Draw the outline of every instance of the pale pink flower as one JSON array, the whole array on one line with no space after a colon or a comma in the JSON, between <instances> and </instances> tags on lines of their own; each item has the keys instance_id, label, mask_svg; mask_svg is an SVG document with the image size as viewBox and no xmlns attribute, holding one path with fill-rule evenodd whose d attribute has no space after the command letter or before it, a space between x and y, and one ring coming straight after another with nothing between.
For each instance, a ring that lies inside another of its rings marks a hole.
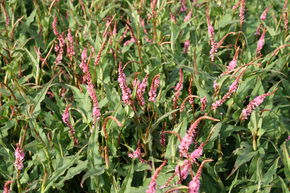
<instances>
[{"instance_id":1,"label":"pale pink flower","mask_svg":"<svg viewBox=\"0 0 290 193\"><path fill-rule=\"evenodd\" d=\"M272 95L274 93L268 93L258 96L251 101L247 106L246 108L242 110L242 118L240 119L244 120L248 119L248 118L251 114L253 110L257 108L262 102L263 104L263 102L267 95L268 96Z\"/></svg>"},{"instance_id":2,"label":"pale pink flower","mask_svg":"<svg viewBox=\"0 0 290 193\"><path fill-rule=\"evenodd\" d=\"M202 120L205 119L209 119L213 121L220 121L217 119L215 119L211 117L205 116L201 116L203 117L199 117L196 121L192 123L185 136L183 137L179 146L179 150L180 156L188 158L188 152L189 148L193 141L193 139L196 135L197 129L197 127Z\"/></svg>"},{"instance_id":3,"label":"pale pink flower","mask_svg":"<svg viewBox=\"0 0 290 193\"><path fill-rule=\"evenodd\" d=\"M234 59L229 63L228 68L227 70L230 71L234 70L237 64L237 61L238 60Z\"/></svg>"},{"instance_id":4,"label":"pale pink flower","mask_svg":"<svg viewBox=\"0 0 290 193\"><path fill-rule=\"evenodd\" d=\"M159 165L159 169L158 167L151 178L151 181L147 190L146 189L146 193L156 193L157 186L156 181L161 170L165 165L166 165L167 161L166 159L161 165L160 167Z\"/></svg>"},{"instance_id":5,"label":"pale pink flower","mask_svg":"<svg viewBox=\"0 0 290 193\"><path fill-rule=\"evenodd\" d=\"M177 175L180 179L181 181L186 179L188 175L189 169L191 168L192 162L191 164L190 160L186 159L186 161L185 159L181 165L177 165L175 168L175 174L173 175Z\"/></svg>"},{"instance_id":6,"label":"pale pink flower","mask_svg":"<svg viewBox=\"0 0 290 193\"><path fill-rule=\"evenodd\" d=\"M124 72L123 73L123 68L121 63L119 63L119 69L118 67L119 74L118 79L119 85L121 89L122 93L122 100L125 104L130 105L132 105L131 95L131 91L129 87L127 86L126 81L126 76Z\"/></svg>"},{"instance_id":7,"label":"pale pink flower","mask_svg":"<svg viewBox=\"0 0 290 193\"><path fill-rule=\"evenodd\" d=\"M141 157L141 150L139 146L133 153L129 153L128 156L129 157L133 159L135 159Z\"/></svg>"},{"instance_id":8,"label":"pale pink flower","mask_svg":"<svg viewBox=\"0 0 290 193\"><path fill-rule=\"evenodd\" d=\"M203 151L204 143L203 143L189 155L188 159L184 161L181 165L177 165L175 169L175 173L181 180L185 180L187 178L189 170L191 167L192 163L196 161L203 153Z\"/></svg>"},{"instance_id":9,"label":"pale pink flower","mask_svg":"<svg viewBox=\"0 0 290 193\"><path fill-rule=\"evenodd\" d=\"M238 8L240 4L240 1L239 1L231 8L234 10Z\"/></svg>"},{"instance_id":10,"label":"pale pink flower","mask_svg":"<svg viewBox=\"0 0 290 193\"><path fill-rule=\"evenodd\" d=\"M214 161L212 160L204 160L201 165L200 165L198 170L195 176L194 176L189 184L189 186L188 193L197 193L199 192L200 184L200 178L202 171L202 169L205 163L210 161Z\"/></svg>"},{"instance_id":11,"label":"pale pink flower","mask_svg":"<svg viewBox=\"0 0 290 193\"><path fill-rule=\"evenodd\" d=\"M237 78L230 86L227 93L222 97L223 98L213 103L211 109L214 110L215 110L220 106L228 99L229 99L234 92L236 92L236 91L238 88L239 78Z\"/></svg>"},{"instance_id":12,"label":"pale pink flower","mask_svg":"<svg viewBox=\"0 0 290 193\"><path fill-rule=\"evenodd\" d=\"M135 38L131 38L131 39L126 41L124 44L124 46L126 46L130 44L131 43L135 43L136 41L136 39Z\"/></svg>"},{"instance_id":13,"label":"pale pink flower","mask_svg":"<svg viewBox=\"0 0 290 193\"><path fill-rule=\"evenodd\" d=\"M143 95L145 91L147 86L148 74L144 77L144 78L140 84L139 83L136 91L136 95L138 102L141 106L144 106L145 104L145 100L143 96Z\"/></svg>"},{"instance_id":14,"label":"pale pink flower","mask_svg":"<svg viewBox=\"0 0 290 193\"><path fill-rule=\"evenodd\" d=\"M184 19L184 22L188 22L191 18L192 14L192 11L190 11L186 16Z\"/></svg>"},{"instance_id":15,"label":"pale pink flower","mask_svg":"<svg viewBox=\"0 0 290 193\"><path fill-rule=\"evenodd\" d=\"M15 167L19 170L22 170L24 166L23 167L23 163L25 155L23 151L19 146L19 144L17 144L16 147L15 154L14 152L15 158L15 164L14 162Z\"/></svg>"},{"instance_id":16,"label":"pale pink flower","mask_svg":"<svg viewBox=\"0 0 290 193\"><path fill-rule=\"evenodd\" d=\"M57 17L54 17L53 23L52 24L53 32L57 37L59 34L57 28Z\"/></svg>"},{"instance_id":17,"label":"pale pink flower","mask_svg":"<svg viewBox=\"0 0 290 193\"><path fill-rule=\"evenodd\" d=\"M58 36L58 40L59 44L55 50L58 50L58 54L55 62L58 63L62 61L64 51L64 47L65 43L64 38L62 34L61 34L59 35Z\"/></svg>"},{"instance_id":18,"label":"pale pink flower","mask_svg":"<svg viewBox=\"0 0 290 193\"><path fill-rule=\"evenodd\" d=\"M214 57L217 52L217 43L215 42L214 35L215 37L214 29L211 23L210 18L208 11L207 9L206 14L208 29L208 34L210 39L210 43L211 47L210 54L211 61L214 61Z\"/></svg>"},{"instance_id":19,"label":"pale pink flower","mask_svg":"<svg viewBox=\"0 0 290 193\"><path fill-rule=\"evenodd\" d=\"M3 193L10 193L10 184L14 183L12 182L14 181L7 181L6 183L5 181Z\"/></svg>"},{"instance_id":20,"label":"pale pink flower","mask_svg":"<svg viewBox=\"0 0 290 193\"><path fill-rule=\"evenodd\" d=\"M94 87L89 70L89 68L88 64L86 60L87 60L87 48L84 48L84 49L81 56L81 62L80 67L82 70L84 74L84 77L83 77L87 84L87 89L90 96L93 102L93 117L97 120L99 119L101 115L99 107L98 100L96 94L94 90Z\"/></svg>"},{"instance_id":21,"label":"pale pink flower","mask_svg":"<svg viewBox=\"0 0 290 193\"><path fill-rule=\"evenodd\" d=\"M269 10L269 8L266 8L260 17L261 20L265 20L267 15L267 13Z\"/></svg>"},{"instance_id":22,"label":"pale pink flower","mask_svg":"<svg viewBox=\"0 0 290 193\"><path fill-rule=\"evenodd\" d=\"M183 52L186 53L188 52L188 49L190 45L190 40L186 40L184 43L184 47Z\"/></svg>"},{"instance_id":23,"label":"pale pink flower","mask_svg":"<svg viewBox=\"0 0 290 193\"><path fill-rule=\"evenodd\" d=\"M149 101L155 102L156 100L156 95L157 97L156 91L157 93L157 87L158 89L160 82L160 78L159 80L160 75L159 74L157 75L154 77L153 77L150 90L148 94L149 94Z\"/></svg>"},{"instance_id":24,"label":"pale pink flower","mask_svg":"<svg viewBox=\"0 0 290 193\"><path fill-rule=\"evenodd\" d=\"M194 176L192 180L191 180L189 184L189 188L188 192L191 193L197 193L199 192L200 184L199 176L195 175L197 176Z\"/></svg>"},{"instance_id":25,"label":"pale pink flower","mask_svg":"<svg viewBox=\"0 0 290 193\"><path fill-rule=\"evenodd\" d=\"M240 7L239 11L240 23L241 27L244 22L245 15L244 17L245 13L245 8L246 0L240 0Z\"/></svg>"},{"instance_id":26,"label":"pale pink flower","mask_svg":"<svg viewBox=\"0 0 290 193\"><path fill-rule=\"evenodd\" d=\"M258 41L257 45L256 52L258 55L261 54L261 51L265 43L265 39L266 29L264 29L262 34L259 40Z\"/></svg>"},{"instance_id":27,"label":"pale pink flower","mask_svg":"<svg viewBox=\"0 0 290 193\"><path fill-rule=\"evenodd\" d=\"M74 56L75 55L74 46L74 41L73 37L71 33L71 29L70 28L68 29L67 38L68 42L67 47L67 53L69 56L70 57Z\"/></svg>"}]
</instances>

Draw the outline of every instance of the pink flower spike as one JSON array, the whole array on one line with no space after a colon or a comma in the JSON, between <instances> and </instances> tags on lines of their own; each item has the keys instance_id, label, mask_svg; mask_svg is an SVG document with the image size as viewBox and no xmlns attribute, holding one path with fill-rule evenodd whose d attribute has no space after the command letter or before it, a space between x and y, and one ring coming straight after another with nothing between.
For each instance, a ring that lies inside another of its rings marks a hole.
<instances>
[{"instance_id":1,"label":"pink flower spike","mask_svg":"<svg viewBox=\"0 0 290 193\"><path fill-rule=\"evenodd\" d=\"M227 93L222 97L223 98L213 103L211 109L214 110L215 110L220 106L228 99L229 99L234 92L236 92L236 91L238 88L239 81L240 75L230 86Z\"/></svg>"},{"instance_id":2,"label":"pink flower spike","mask_svg":"<svg viewBox=\"0 0 290 193\"><path fill-rule=\"evenodd\" d=\"M257 55L260 55L261 53L261 51L265 43L265 39L266 29L264 29L262 34L259 40L258 41L256 51Z\"/></svg>"},{"instance_id":3,"label":"pink flower spike","mask_svg":"<svg viewBox=\"0 0 290 193\"><path fill-rule=\"evenodd\" d=\"M157 186L156 181L160 172L165 165L166 165L167 161L166 159L156 170L152 177L151 176L151 181L147 190L146 189L146 193L156 193Z\"/></svg>"},{"instance_id":4,"label":"pink flower spike","mask_svg":"<svg viewBox=\"0 0 290 193\"><path fill-rule=\"evenodd\" d=\"M74 46L74 41L73 37L71 33L71 29L70 28L68 29L67 38L68 42L67 47L67 53L69 56L70 57L74 56L75 55Z\"/></svg>"},{"instance_id":5,"label":"pink flower spike","mask_svg":"<svg viewBox=\"0 0 290 193\"><path fill-rule=\"evenodd\" d=\"M139 83L136 91L136 92L138 103L142 106L146 105L145 104L145 101L143 95L145 91L147 86L148 74L144 77L144 78L140 84Z\"/></svg>"},{"instance_id":6,"label":"pink flower spike","mask_svg":"<svg viewBox=\"0 0 290 193\"><path fill-rule=\"evenodd\" d=\"M188 22L191 18L192 14L192 11L190 11L186 16L184 19L184 22Z\"/></svg>"},{"instance_id":7,"label":"pink flower spike","mask_svg":"<svg viewBox=\"0 0 290 193\"><path fill-rule=\"evenodd\" d=\"M240 21L240 25L241 27L244 22L245 8L246 0L240 0L240 6L239 13Z\"/></svg>"},{"instance_id":8,"label":"pink flower spike","mask_svg":"<svg viewBox=\"0 0 290 193\"><path fill-rule=\"evenodd\" d=\"M142 158L141 153L141 149L142 148L138 147L137 148L133 153L129 153L128 156L129 157L132 159L140 159L138 160L142 163L148 163Z\"/></svg>"},{"instance_id":9,"label":"pink flower spike","mask_svg":"<svg viewBox=\"0 0 290 193\"><path fill-rule=\"evenodd\" d=\"M57 28L57 17L54 17L53 23L52 24L53 32L57 37L59 34Z\"/></svg>"},{"instance_id":10,"label":"pink flower spike","mask_svg":"<svg viewBox=\"0 0 290 193\"><path fill-rule=\"evenodd\" d=\"M82 70L84 74L84 75L83 79L86 81L87 85L87 89L91 99L93 103L93 117L96 119L94 120L99 120L101 115L99 107L98 100L96 94L94 90L94 86L92 81L91 76L89 69L89 67L87 61L87 48L84 48L84 49L81 56L81 62L80 67Z\"/></svg>"},{"instance_id":11,"label":"pink flower spike","mask_svg":"<svg viewBox=\"0 0 290 193\"><path fill-rule=\"evenodd\" d=\"M18 170L22 170L24 166L23 167L23 163L25 155L23 151L19 146L19 144L17 144L16 147L15 154L14 152L15 158L16 159L14 164L15 166Z\"/></svg>"},{"instance_id":12,"label":"pink flower spike","mask_svg":"<svg viewBox=\"0 0 290 193\"><path fill-rule=\"evenodd\" d=\"M202 169L205 163L207 162L214 161L209 159L208 160L204 160L200 166L196 174L193 178L189 184L189 186L188 193L197 193L199 192L200 184L200 178L202 171Z\"/></svg>"},{"instance_id":13,"label":"pink flower spike","mask_svg":"<svg viewBox=\"0 0 290 193\"><path fill-rule=\"evenodd\" d=\"M247 106L246 108L242 110L242 113L241 120L245 120L248 119L248 118L251 114L253 110L257 108L260 104L262 104L264 100L267 97L265 96L269 96L275 93L276 89L274 92L270 93L268 93L258 96L251 101Z\"/></svg>"},{"instance_id":14,"label":"pink flower spike","mask_svg":"<svg viewBox=\"0 0 290 193\"><path fill-rule=\"evenodd\" d=\"M153 77L150 90L148 94L149 96L149 101L155 102L156 100L156 95L157 97L156 91L157 93L157 88L159 87L160 81L160 76L158 73L157 75Z\"/></svg>"},{"instance_id":15,"label":"pink flower spike","mask_svg":"<svg viewBox=\"0 0 290 193\"><path fill-rule=\"evenodd\" d=\"M266 8L260 17L261 20L265 20L267 15L267 13L269 10L269 8Z\"/></svg>"},{"instance_id":16,"label":"pink flower spike","mask_svg":"<svg viewBox=\"0 0 290 193\"><path fill-rule=\"evenodd\" d=\"M122 100L125 104L130 105L132 105L131 96L131 91L129 87L127 86L126 81L126 76L124 72L123 73L123 68L121 63L119 63L119 69L118 67L119 74L118 79L119 85L121 89L122 93Z\"/></svg>"},{"instance_id":17,"label":"pink flower spike","mask_svg":"<svg viewBox=\"0 0 290 193\"><path fill-rule=\"evenodd\" d=\"M139 146L133 153L129 153L128 156L129 157L133 159L135 159L141 157L141 150Z\"/></svg>"},{"instance_id":18,"label":"pink flower spike","mask_svg":"<svg viewBox=\"0 0 290 193\"><path fill-rule=\"evenodd\" d=\"M10 183L11 184L14 182L12 181L7 181L6 183L5 181L3 193L10 193L10 189L9 191L10 187Z\"/></svg>"},{"instance_id":19,"label":"pink flower spike","mask_svg":"<svg viewBox=\"0 0 290 193\"><path fill-rule=\"evenodd\" d=\"M220 121L217 119L215 119L211 117L207 116L201 116L203 117L199 117L196 121L192 123L185 136L183 137L179 146L179 152L181 157L188 157L188 152L189 148L193 141L193 139L196 135L197 131L197 128L200 122L204 119L208 119L214 121Z\"/></svg>"},{"instance_id":20,"label":"pink flower spike","mask_svg":"<svg viewBox=\"0 0 290 193\"><path fill-rule=\"evenodd\" d=\"M210 39L210 43L211 47L210 54L211 61L214 61L215 54L217 53L217 43L215 42L214 35L215 37L214 29L211 23L209 13L209 9L206 10L206 14L208 29L208 34Z\"/></svg>"}]
</instances>

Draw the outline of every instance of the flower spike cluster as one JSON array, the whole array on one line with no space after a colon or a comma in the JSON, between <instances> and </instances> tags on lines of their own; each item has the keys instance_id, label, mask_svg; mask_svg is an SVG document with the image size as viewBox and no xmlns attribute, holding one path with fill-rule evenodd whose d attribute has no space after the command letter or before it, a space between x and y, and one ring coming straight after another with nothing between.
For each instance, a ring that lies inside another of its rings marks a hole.
<instances>
[{"instance_id":1,"label":"flower spike cluster","mask_svg":"<svg viewBox=\"0 0 290 193\"><path fill-rule=\"evenodd\" d=\"M189 184L189 188L188 192L191 193L197 193L199 192L200 184L200 178L202 171L202 169L205 163L207 162L214 161L209 159L208 160L204 160L200 166L196 174L193 178Z\"/></svg>"},{"instance_id":2,"label":"flower spike cluster","mask_svg":"<svg viewBox=\"0 0 290 193\"><path fill-rule=\"evenodd\" d=\"M157 168L155 172L151 178L151 181L147 190L146 189L146 193L156 193L157 186L156 181L159 174L163 167L167 164L167 160L166 160L158 167L160 168Z\"/></svg>"},{"instance_id":3,"label":"flower spike cluster","mask_svg":"<svg viewBox=\"0 0 290 193\"><path fill-rule=\"evenodd\" d=\"M266 97L271 95L274 94L275 91L271 93L265 93L267 94L260 95L255 98L248 104L246 108L242 110L242 113L241 120L245 120L248 119L248 118L251 114L253 110L257 108L260 104L262 104Z\"/></svg>"},{"instance_id":4,"label":"flower spike cluster","mask_svg":"<svg viewBox=\"0 0 290 193\"><path fill-rule=\"evenodd\" d=\"M69 116L69 107L71 106L69 103L65 109L64 113L62 115L62 119L63 121L69 128L70 129L69 132L74 142L74 145L77 145L78 144L78 140L75 136L75 129L72 127Z\"/></svg>"},{"instance_id":5,"label":"flower spike cluster","mask_svg":"<svg viewBox=\"0 0 290 193\"><path fill-rule=\"evenodd\" d=\"M156 91L157 93L157 87L158 89L160 82L160 78L159 80L160 75L158 73L157 75L153 77L150 90L149 93L149 101L155 102L156 100L156 95L157 97Z\"/></svg>"},{"instance_id":6,"label":"flower spike cluster","mask_svg":"<svg viewBox=\"0 0 290 193\"><path fill-rule=\"evenodd\" d=\"M221 98L223 99L218 100L212 104L212 105L211 109L214 110L215 110L220 106L228 99L229 99L234 92L236 92L236 91L238 88L239 80L239 76L230 86L228 92Z\"/></svg>"},{"instance_id":7,"label":"flower spike cluster","mask_svg":"<svg viewBox=\"0 0 290 193\"><path fill-rule=\"evenodd\" d=\"M15 158L15 162L14 164L17 169L18 170L22 170L24 166L23 167L23 163L25 155L23 151L24 150L20 148L19 144L17 144L16 147L15 154L14 152Z\"/></svg>"},{"instance_id":8,"label":"flower spike cluster","mask_svg":"<svg viewBox=\"0 0 290 193\"><path fill-rule=\"evenodd\" d=\"M81 62L80 67L82 70L84 74L84 81L86 81L87 85L87 89L90 96L93 102L93 117L97 120L100 118L101 114L100 112L98 100L96 94L94 90L94 87L89 70L89 67L87 61L87 48L84 48L84 49L81 56Z\"/></svg>"},{"instance_id":9,"label":"flower spike cluster","mask_svg":"<svg viewBox=\"0 0 290 193\"><path fill-rule=\"evenodd\" d=\"M123 68L121 63L119 63L119 67L118 70L119 74L118 79L119 85L121 89L122 93L122 100L125 104L130 105L132 105L131 95L131 91L129 87L127 85L126 80L126 76L124 72L123 73Z\"/></svg>"},{"instance_id":10,"label":"flower spike cluster","mask_svg":"<svg viewBox=\"0 0 290 193\"><path fill-rule=\"evenodd\" d=\"M220 121L217 119L215 119L211 117L207 116L201 116L203 117L199 117L195 122L194 121L191 125L185 136L183 137L181 142L179 146L179 152L181 157L186 157L186 159L189 155L188 156L188 151L190 146L193 142L193 138L195 137L197 131L196 131L199 124L203 119L208 119L214 121Z\"/></svg>"},{"instance_id":11,"label":"flower spike cluster","mask_svg":"<svg viewBox=\"0 0 290 193\"><path fill-rule=\"evenodd\" d=\"M143 96L144 93L146 89L147 85L148 77L149 75L147 74L144 78L140 84L138 80L137 82L137 86L136 95L138 102L141 106L144 106L145 104L145 100Z\"/></svg>"}]
</instances>

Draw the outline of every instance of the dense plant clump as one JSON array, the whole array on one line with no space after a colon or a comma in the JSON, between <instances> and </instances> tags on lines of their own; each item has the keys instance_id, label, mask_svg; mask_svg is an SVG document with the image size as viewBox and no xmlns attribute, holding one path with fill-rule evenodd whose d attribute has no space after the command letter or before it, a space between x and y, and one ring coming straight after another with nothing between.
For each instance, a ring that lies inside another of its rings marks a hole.
<instances>
[{"instance_id":1,"label":"dense plant clump","mask_svg":"<svg viewBox=\"0 0 290 193\"><path fill-rule=\"evenodd\" d=\"M4 193L21 192L58 192L147 193L167 192L212 193L226 192L239 193L264 192L289 192L290 182L289 136L290 96L288 6L288 1L274 0L265 1L253 0L191 0L42 0L1 0L0 29L0 186Z\"/></svg>"}]
</instances>

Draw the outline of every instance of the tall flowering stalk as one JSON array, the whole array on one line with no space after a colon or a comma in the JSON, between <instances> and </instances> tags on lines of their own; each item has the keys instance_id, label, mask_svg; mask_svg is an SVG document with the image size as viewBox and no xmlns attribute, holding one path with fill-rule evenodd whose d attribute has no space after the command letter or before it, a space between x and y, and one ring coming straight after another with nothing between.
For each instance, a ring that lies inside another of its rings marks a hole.
<instances>
[{"instance_id":1,"label":"tall flowering stalk","mask_svg":"<svg viewBox=\"0 0 290 193\"><path fill-rule=\"evenodd\" d=\"M262 104L266 97L272 95L277 91L275 90L274 92L270 93L265 93L267 94L260 95L256 97L248 104L246 108L242 110L241 119L241 120L245 120L248 119L248 118L251 114L253 110L257 108L260 104Z\"/></svg>"},{"instance_id":2,"label":"tall flowering stalk","mask_svg":"<svg viewBox=\"0 0 290 193\"><path fill-rule=\"evenodd\" d=\"M239 47L238 47L235 52L234 58L233 59L229 64L227 68L226 72L223 73L223 76L225 74L229 74L230 72L234 70L237 65L238 55L239 51Z\"/></svg>"},{"instance_id":3,"label":"tall flowering stalk","mask_svg":"<svg viewBox=\"0 0 290 193\"><path fill-rule=\"evenodd\" d=\"M147 74L144 78L141 83L137 82L137 86L136 95L138 102L141 106L144 106L145 104L145 100L143 96L144 93L146 89L147 85L148 77L149 75Z\"/></svg>"},{"instance_id":4,"label":"tall flowering stalk","mask_svg":"<svg viewBox=\"0 0 290 193\"><path fill-rule=\"evenodd\" d=\"M179 152L181 157L185 157L187 158L189 157L188 152L190 146L193 142L194 137L195 137L197 132L197 128L200 122L204 119L208 119L214 121L218 121L220 120L207 116L201 116L203 117L199 117L196 121L192 123L185 136L183 137L181 142L179 146Z\"/></svg>"},{"instance_id":5,"label":"tall flowering stalk","mask_svg":"<svg viewBox=\"0 0 290 193\"><path fill-rule=\"evenodd\" d=\"M258 41L256 51L257 55L260 55L261 53L261 51L265 43L265 39L266 29L264 29L262 34L259 40Z\"/></svg>"},{"instance_id":6,"label":"tall flowering stalk","mask_svg":"<svg viewBox=\"0 0 290 193\"><path fill-rule=\"evenodd\" d=\"M200 184L200 177L202 173L202 169L204 165L206 162L210 162L214 160L208 159L206 160L204 160L200 166L195 176L194 176L189 184L189 186L188 193L197 193L199 192Z\"/></svg>"},{"instance_id":7,"label":"tall flowering stalk","mask_svg":"<svg viewBox=\"0 0 290 193\"><path fill-rule=\"evenodd\" d=\"M70 129L69 132L74 142L74 145L77 145L78 144L78 140L75 136L75 130L72 126L70 121L69 110L69 109L71 105L69 105L71 104L67 105L63 114L62 115L62 119L63 121L69 128Z\"/></svg>"},{"instance_id":8,"label":"tall flowering stalk","mask_svg":"<svg viewBox=\"0 0 290 193\"><path fill-rule=\"evenodd\" d=\"M189 11L189 12L184 19L184 22L188 22L191 18L192 14L192 11Z\"/></svg>"},{"instance_id":9,"label":"tall flowering stalk","mask_svg":"<svg viewBox=\"0 0 290 193\"><path fill-rule=\"evenodd\" d=\"M212 104L212 105L211 109L214 110L215 110L220 106L228 99L229 99L234 92L236 92L237 88L238 90L239 79L240 75L230 86L227 93L221 98L223 99L218 100Z\"/></svg>"},{"instance_id":10,"label":"tall flowering stalk","mask_svg":"<svg viewBox=\"0 0 290 193\"><path fill-rule=\"evenodd\" d=\"M119 74L118 79L119 85L121 89L122 93L122 100L125 104L130 105L132 105L131 92L130 88L127 85L126 80L126 76L124 72L123 73L123 68L121 63L120 61L118 70Z\"/></svg>"},{"instance_id":11,"label":"tall flowering stalk","mask_svg":"<svg viewBox=\"0 0 290 193\"><path fill-rule=\"evenodd\" d=\"M15 162L14 164L17 169L18 170L22 170L24 166L23 167L23 163L25 155L23 151L19 145L18 143L16 146L15 154L14 152L15 158Z\"/></svg>"},{"instance_id":12,"label":"tall flowering stalk","mask_svg":"<svg viewBox=\"0 0 290 193\"><path fill-rule=\"evenodd\" d=\"M67 34L67 38L68 42L66 48L67 46L67 53L70 59L73 59L71 58L75 55L74 46L74 41L71 31L71 30L69 27Z\"/></svg>"},{"instance_id":13,"label":"tall flowering stalk","mask_svg":"<svg viewBox=\"0 0 290 193\"><path fill-rule=\"evenodd\" d=\"M146 193L156 193L157 186L156 181L160 172L165 165L167 164L167 160L164 160L164 161L156 170L151 178L151 181L147 190L146 189Z\"/></svg>"},{"instance_id":14,"label":"tall flowering stalk","mask_svg":"<svg viewBox=\"0 0 290 193\"><path fill-rule=\"evenodd\" d=\"M89 70L89 68L87 60L87 48L84 48L84 49L81 56L81 62L80 67L82 70L84 74L84 77L83 77L87 84L87 88L91 99L92 99L93 105L93 117L97 120L99 119L101 115L99 107L98 100L96 94L94 90L94 87Z\"/></svg>"},{"instance_id":15,"label":"tall flowering stalk","mask_svg":"<svg viewBox=\"0 0 290 193\"><path fill-rule=\"evenodd\" d=\"M269 10L269 8L266 8L263 12L260 17L261 20L265 20L267 16L267 14Z\"/></svg>"},{"instance_id":16,"label":"tall flowering stalk","mask_svg":"<svg viewBox=\"0 0 290 193\"><path fill-rule=\"evenodd\" d=\"M12 182L14 181L7 181L6 183L5 181L3 193L10 193L10 184L14 183Z\"/></svg>"},{"instance_id":17,"label":"tall flowering stalk","mask_svg":"<svg viewBox=\"0 0 290 193\"><path fill-rule=\"evenodd\" d=\"M244 23L245 15L245 8L246 0L240 0L239 7L240 5L239 10L240 24L241 28L243 23Z\"/></svg>"},{"instance_id":18,"label":"tall flowering stalk","mask_svg":"<svg viewBox=\"0 0 290 193\"><path fill-rule=\"evenodd\" d=\"M180 96L181 92L183 88L183 82L184 78L183 77L183 72L181 68L179 71L179 81L176 85L174 89L175 91L173 101L173 107L174 109L177 108L177 103Z\"/></svg>"},{"instance_id":19,"label":"tall flowering stalk","mask_svg":"<svg viewBox=\"0 0 290 193\"><path fill-rule=\"evenodd\" d=\"M59 35L59 33L57 29L57 17L54 17L54 19L52 25L54 35L57 36Z\"/></svg>"},{"instance_id":20,"label":"tall flowering stalk","mask_svg":"<svg viewBox=\"0 0 290 193\"><path fill-rule=\"evenodd\" d=\"M63 34L59 34L61 35L58 35L58 45L55 46L55 51L58 53L55 63L58 63L62 61L63 57L65 42Z\"/></svg>"},{"instance_id":21,"label":"tall flowering stalk","mask_svg":"<svg viewBox=\"0 0 290 193\"><path fill-rule=\"evenodd\" d=\"M188 175L190 169L194 161L195 162L203 153L203 149L205 144L203 143L201 143L199 147L192 152L189 156L188 159L185 160L181 166L176 166L175 170L176 176L177 174L181 181L186 179Z\"/></svg>"},{"instance_id":22,"label":"tall flowering stalk","mask_svg":"<svg viewBox=\"0 0 290 193\"><path fill-rule=\"evenodd\" d=\"M149 101L155 102L156 100L157 93L156 95L156 93L160 83L160 75L158 74L153 77L150 90L148 94L149 96Z\"/></svg>"},{"instance_id":23,"label":"tall flowering stalk","mask_svg":"<svg viewBox=\"0 0 290 193\"><path fill-rule=\"evenodd\" d=\"M214 61L214 57L217 51L217 43L215 42L214 35L215 37L214 29L211 23L209 13L209 9L207 8L206 12L206 16L208 28L208 36L209 34L211 48L210 53L211 61Z\"/></svg>"}]
</instances>

